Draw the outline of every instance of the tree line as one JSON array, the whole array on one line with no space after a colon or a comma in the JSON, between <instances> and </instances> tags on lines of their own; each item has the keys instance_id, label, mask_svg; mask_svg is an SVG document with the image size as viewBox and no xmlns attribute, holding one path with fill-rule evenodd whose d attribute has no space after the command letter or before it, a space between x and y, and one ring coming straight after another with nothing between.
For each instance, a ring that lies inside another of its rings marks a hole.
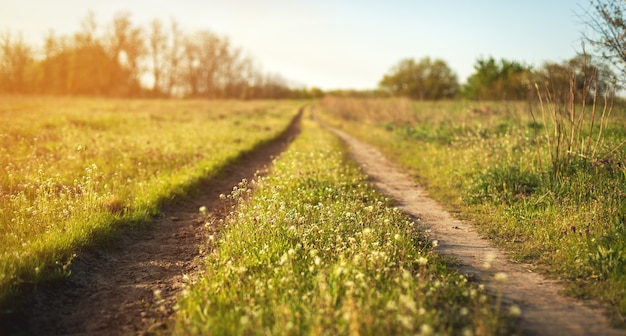
<instances>
[{"instance_id":1,"label":"tree line","mask_svg":"<svg viewBox=\"0 0 626 336\"><path fill-rule=\"evenodd\" d=\"M550 100L558 102L592 100L606 94L613 94L626 79L626 1L590 0L590 8L581 16L584 22L594 34L583 36L583 41L594 47L594 57L584 49L577 56L562 62L547 62L537 68L515 60L489 58L480 58L475 62L474 71L462 86L459 82L457 76L443 60L425 57L417 61L411 58L402 59L388 71L379 83L379 90L374 94L406 96L418 100L431 100L461 98L473 100L520 100L535 99L539 90L548 94Z\"/></svg>"},{"instance_id":2,"label":"tree line","mask_svg":"<svg viewBox=\"0 0 626 336\"><path fill-rule=\"evenodd\" d=\"M146 26L139 26L132 22L130 13L117 13L111 22L103 26L97 24L92 12L81 23L80 31L70 36L58 36L52 31L45 36L43 46L36 48L24 41L22 35L6 31L0 34L0 93L23 94L81 95L115 97L191 97L249 99L304 98L320 94L319 90L294 89L289 82L279 75L262 73L251 58L246 56L241 48L234 46L227 37L219 36L207 29L188 33L173 19L167 23L155 18Z\"/></svg>"},{"instance_id":3,"label":"tree line","mask_svg":"<svg viewBox=\"0 0 626 336\"><path fill-rule=\"evenodd\" d=\"M417 61L411 58L404 59L391 68L379 83L379 94L388 94L407 97L417 100L433 100L463 98L470 100L526 100L535 98L537 87L550 93L552 100L566 102L575 94L577 102L583 99L592 100L594 95L601 94L616 86L616 76L607 66L593 62L590 56L581 54L562 62L547 62L536 68L515 60L489 58L480 58L475 62L474 71L463 85L459 83L456 75L443 60L425 57Z\"/></svg>"}]
</instances>

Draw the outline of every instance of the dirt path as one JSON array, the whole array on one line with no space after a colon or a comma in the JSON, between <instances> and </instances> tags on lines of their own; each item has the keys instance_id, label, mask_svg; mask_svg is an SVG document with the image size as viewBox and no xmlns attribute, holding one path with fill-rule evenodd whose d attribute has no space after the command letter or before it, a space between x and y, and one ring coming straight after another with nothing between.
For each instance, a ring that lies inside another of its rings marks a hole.
<instances>
[{"instance_id":1,"label":"dirt path","mask_svg":"<svg viewBox=\"0 0 626 336\"><path fill-rule=\"evenodd\" d=\"M163 332L175 301L185 282L185 275L192 276L199 271L196 259L202 256L201 248L206 247L207 236L218 229L214 227L207 227L199 211L200 206L207 206L208 216L223 217L219 194L228 194L236 184L244 178L251 179L257 171L262 171L270 165L273 158L279 155L300 132L300 115L293 120L287 132L277 140L247 155L220 175L224 178L214 180L202 188L201 193L197 198L184 200L166 208L151 228L126 232L111 246L102 249L81 253L74 261L71 267L72 275L64 282L45 288L41 288L27 298L29 302L14 315L5 317L7 321L0 321L0 335L125 335L146 334ZM157 298L154 293L161 291Z\"/></svg>"},{"instance_id":2,"label":"dirt path","mask_svg":"<svg viewBox=\"0 0 626 336\"><path fill-rule=\"evenodd\" d=\"M421 223L431 230L431 237L439 242L438 250L442 254L451 256L458 260L460 272L466 274L482 283L491 291L503 290L503 302L514 303L521 308L522 313L518 328L521 333L527 335L626 335L625 331L608 328L608 321L599 310L593 309L577 300L559 295L563 288L555 281L549 280L534 272L529 265L510 262L501 251L491 246L487 240L481 238L472 226L465 222L454 218L433 200L429 198L419 186L412 182L411 177L399 170L379 152L371 146L365 144L338 130L329 128L349 145L351 156L371 178L380 191L399 202L399 208L407 213L420 219ZM497 272L506 272L508 279L503 287L497 284L493 275ZM491 267L486 271L483 266L492 256Z\"/></svg>"}]
</instances>

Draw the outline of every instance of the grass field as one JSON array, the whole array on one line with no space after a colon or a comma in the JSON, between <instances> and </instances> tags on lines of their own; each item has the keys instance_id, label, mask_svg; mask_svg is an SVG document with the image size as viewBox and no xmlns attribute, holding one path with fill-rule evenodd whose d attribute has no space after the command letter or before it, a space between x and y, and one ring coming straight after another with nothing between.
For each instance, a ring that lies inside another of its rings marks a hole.
<instances>
[{"instance_id":1,"label":"grass field","mask_svg":"<svg viewBox=\"0 0 626 336\"><path fill-rule=\"evenodd\" d=\"M174 333L297 334L509 334L509 322L517 313L450 268L419 228L368 185L365 177L347 158L340 140L304 117L302 134L276 162L269 177L243 182L223 199L228 218L216 224L221 234L209 238L212 249L205 262L204 273L190 283L177 304ZM566 281L570 294L601 299L611 309L615 324L623 323L626 310L626 148L618 146L626 139L626 114L619 109L590 123L590 113L582 113L575 133L567 133L568 124L545 116L539 107L521 103L415 102L399 99L353 99L325 98L314 109L319 118L381 148L389 157L407 169L436 198L476 224L480 231L511 252L512 259L533 263L540 271ZM288 101L111 100L66 98L1 97L0 108L0 303L5 304L22 288L67 275L72 258L84 248L95 247L128 226L143 226L167 203L193 194L199 185L212 178L242 154L281 135L304 102ZM563 137L552 132L564 126Z\"/></svg>"},{"instance_id":2,"label":"grass field","mask_svg":"<svg viewBox=\"0 0 626 336\"><path fill-rule=\"evenodd\" d=\"M178 305L175 334L276 334L351 335L364 334L479 335L510 334L506 330L509 313L475 284L468 283L467 279L450 268L437 254L420 227L390 205L390 201L379 194L365 181L366 177L345 157L345 151L339 139L304 117L303 133L275 163L271 175L253 182L244 181L229 195L224 195L224 205L232 214L224 221L217 224L222 228L220 237L212 237L213 253L208 256L203 276L186 290Z\"/></svg>"},{"instance_id":3,"label":"grass field","mask_svg":"<svg viewBox=\"0 0 626 336\"><path fill-rule=\"evenodd\" d=\"M565 281L570 294L580 297L592 297L602 300L610 310L615 324L625 325L626 304L626 146L620 146L626 138L626 113L617 107L610 116L600 106L594 115L590 108L576 106L574 122L568 122L570 109L560 106L541 106L524 103L412 102L407 100L357 99L326 98L319 105L319 114L325 121L377 146L391 158L406 168L436 198L476 224L480 232L511 252L514 259L535 264L542 272Z\"/></svg>"},{"instance_id":4,"label":"grass field","mask_svg":"<svg viewBox=\"0 0 626 336\"><path fill-rule=\"evenodd\" d=\"M278 136L289 124L302 102L172 101L111 100L66 98L4 97L0 100L0 188L0 304L21 288L66 274L67 268L73 257L80 249L112 236L122 227L147 223L150 216L158 213L159 207L173 199L192 193L202 181L213 177L243 153Z\"/></svg>"}]
</instances>

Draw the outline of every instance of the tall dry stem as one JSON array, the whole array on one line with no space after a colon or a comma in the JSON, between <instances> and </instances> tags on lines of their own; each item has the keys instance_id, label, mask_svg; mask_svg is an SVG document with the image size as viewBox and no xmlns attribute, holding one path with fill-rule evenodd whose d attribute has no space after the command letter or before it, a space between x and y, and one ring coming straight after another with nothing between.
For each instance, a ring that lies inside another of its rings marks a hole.
<instances>
[{"instance_id":1,"label":"tall dry stem","mask_svg":"<svg viewBox=\"0 0 626 336\"><path fill-rule=\"evenodd\" d=\"M558 178L568 169L575 159L582 159L597 162L596 153L603 140L603 130L607 127L614 102L615 90L609 83L601 80L597 68L587 65L586 55L583 59L583 74L577 74L573 69L568 77L569 87L567 101L559 101L552 83L548 83L543 86L534 83L539 101L546 137L546 141L552 166L552 176ZM599 121L600 127L592 147L591 143L594 137L594 128ZM577 87L577 79L583 76L582 87ZM598 121L598 108L603 110Z\"/></svg>"}]
</instances>

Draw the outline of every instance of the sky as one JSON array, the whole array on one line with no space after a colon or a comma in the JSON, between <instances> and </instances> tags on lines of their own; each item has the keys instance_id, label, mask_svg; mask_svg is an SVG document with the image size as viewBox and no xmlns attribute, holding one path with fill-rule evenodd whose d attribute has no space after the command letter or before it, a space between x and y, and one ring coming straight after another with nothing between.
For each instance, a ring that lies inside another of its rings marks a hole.
<instances>
[{"instance_id":1,"label":"sky","mask_svg":"<svg viewBox=\"0 0 626 336\"><path fill-rule=\"evenodd\" d=\"M581 48L581 37L586 28L580 15L589 7L589 0L358 0L175 0L107 0L0 0L0 32L20 32L29 44L41 44L46 34L52 29L56 35L70 35L79 31L81 22L91 10L101 28L110 23L117 12L130 12L133 23L145 26L156 17L166 22L173 18L188 32L205 29L229 38L234 45L243 49L263 72L278 74L297 85L325 89L374 89L385 74L402 59L429 57L443 59L458 76L462 84L473 71L477 59L491 57L518 61L537 66L547 61L559 62L574 57Z\"/></svg>"}]
</instances>

